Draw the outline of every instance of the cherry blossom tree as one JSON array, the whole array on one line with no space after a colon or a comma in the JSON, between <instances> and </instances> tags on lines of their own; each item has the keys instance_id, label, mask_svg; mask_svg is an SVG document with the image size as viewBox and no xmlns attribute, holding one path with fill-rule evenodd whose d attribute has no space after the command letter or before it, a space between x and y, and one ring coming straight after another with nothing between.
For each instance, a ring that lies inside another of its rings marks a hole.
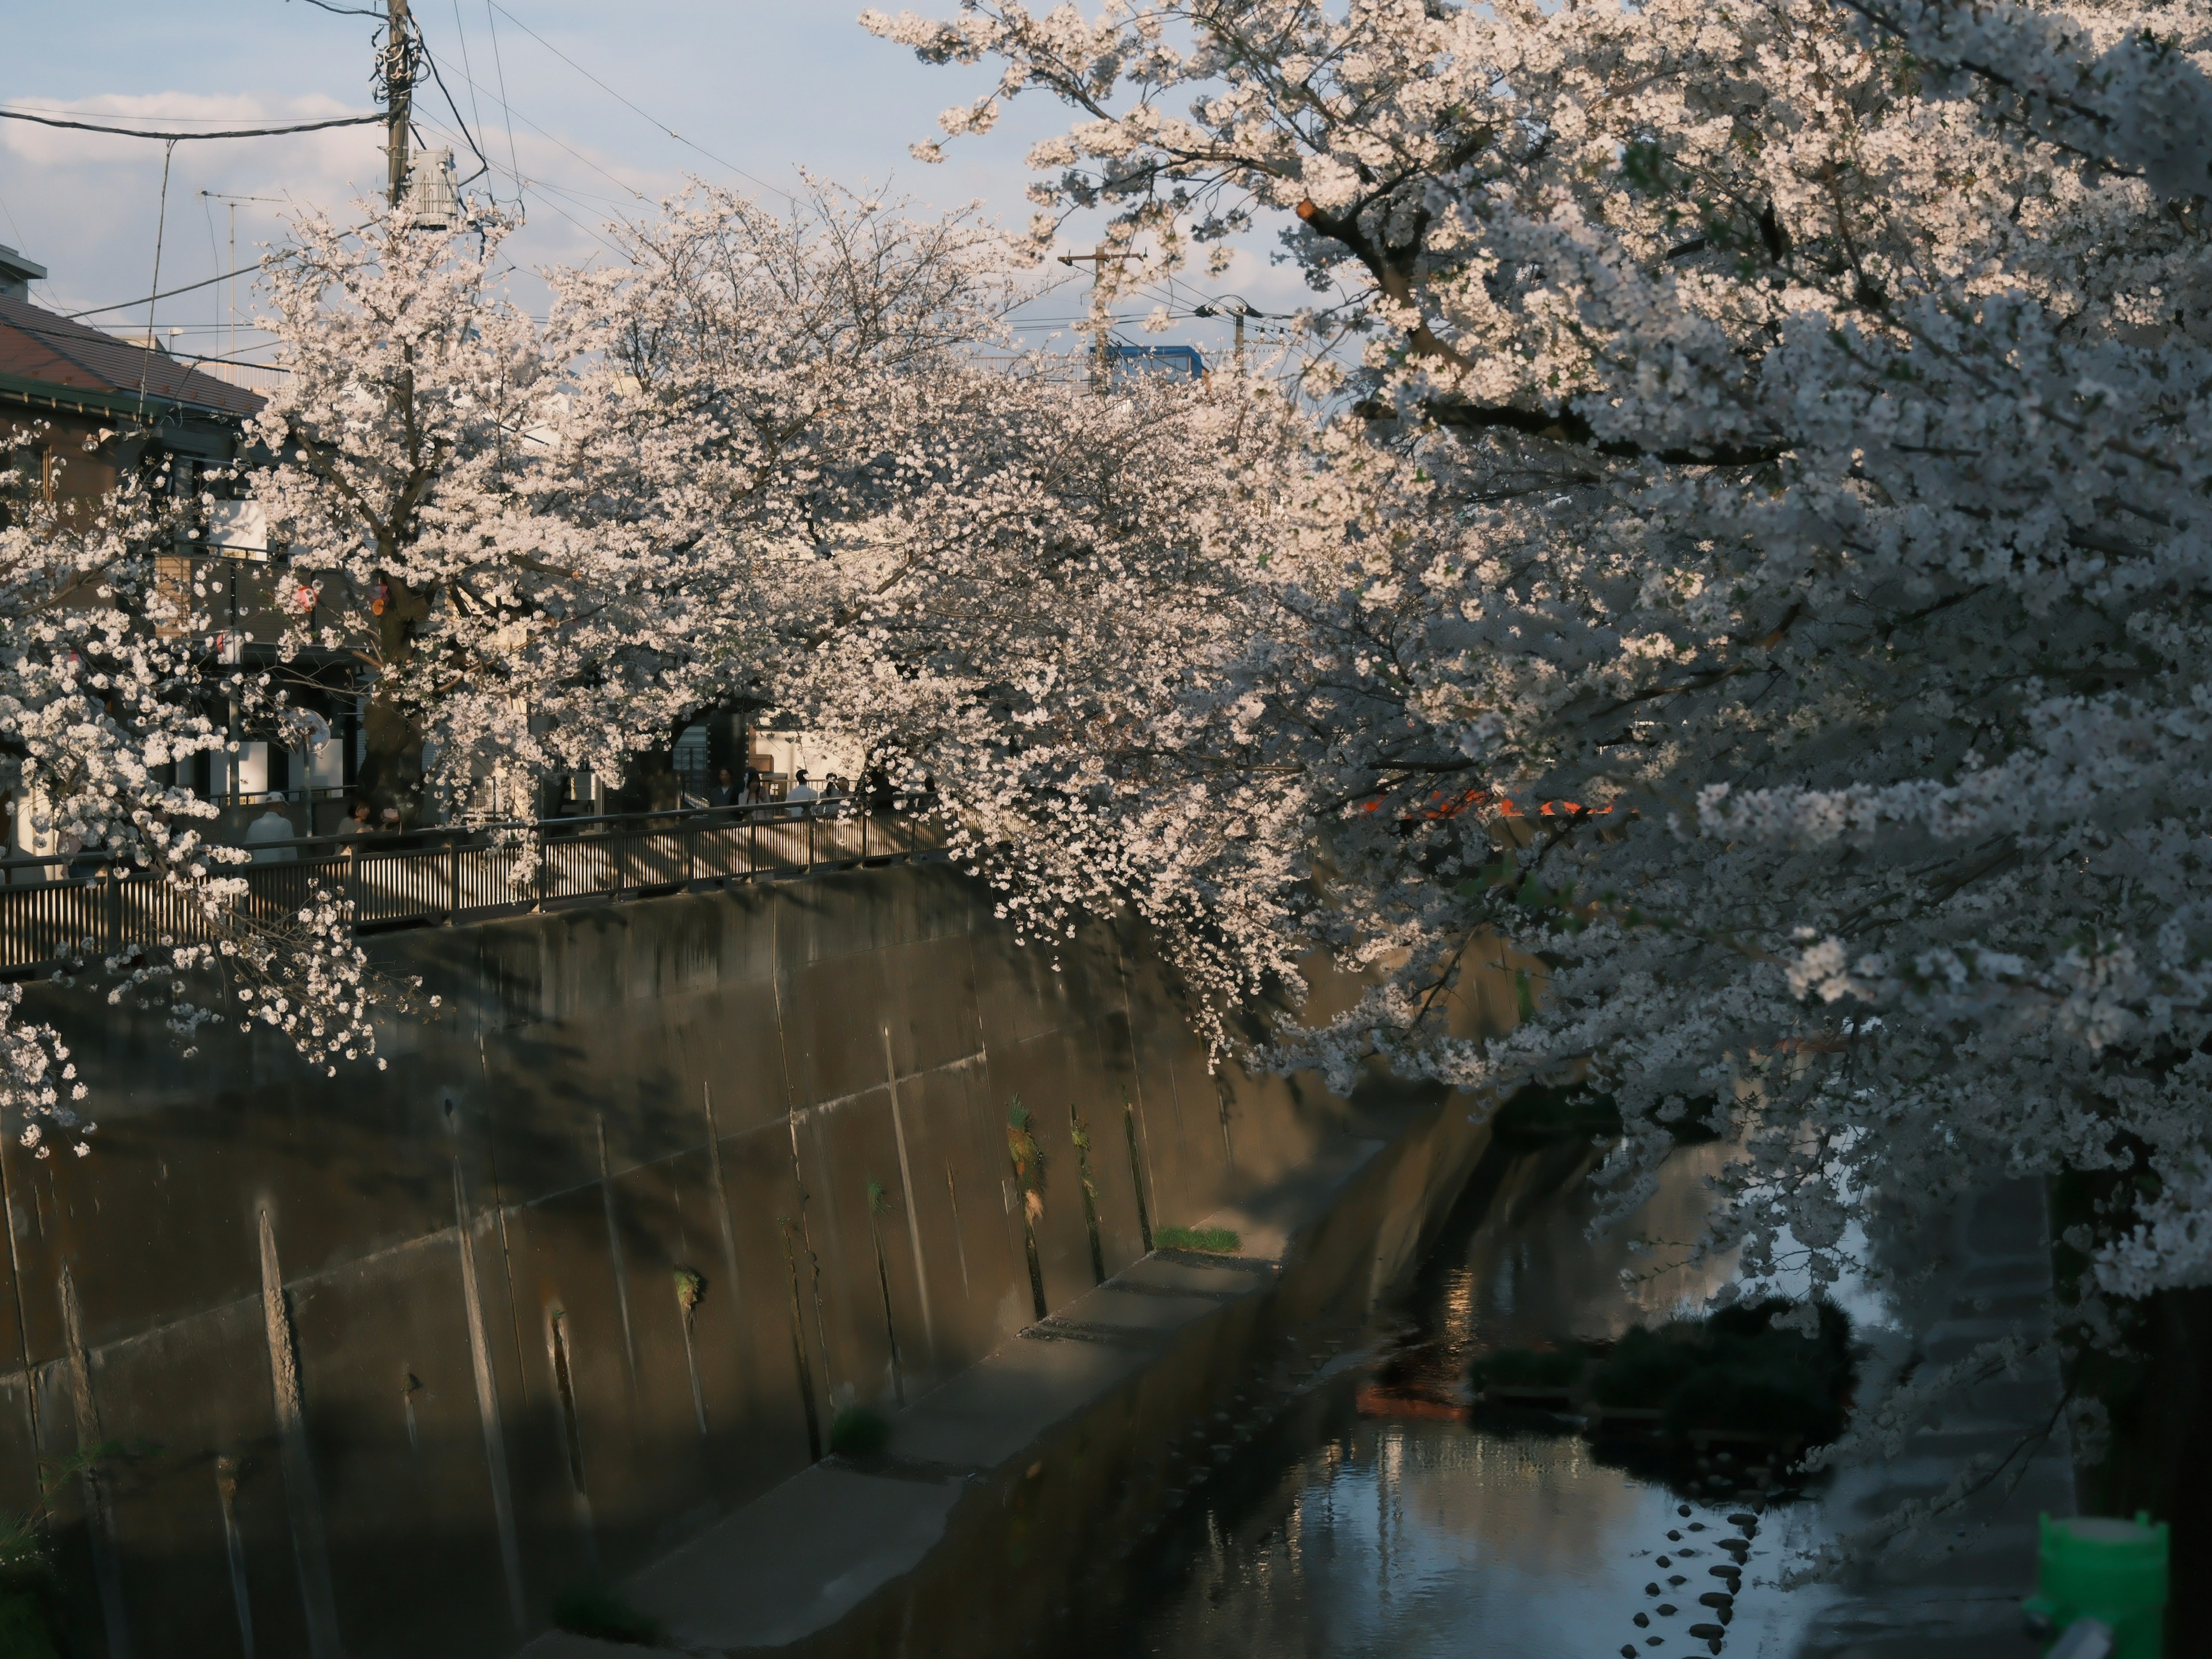
<instances>
[{"instance_id":1,"label":"cherry blossom tree","mask_svg":"<svg viewBox=\"0 0 2212 1659\"><path fill-rule=\"evenodd\" d=\"M963 353L1001 337L1012 282L1006 243L962 216L921 222L890 204L819 185L780 216L729 192L696 186L642 222L609 228L624 258L591 269L549 270L555 310L540 329L489 284L504 228L494 219L460 232L426 234L380 220L357 230L310 218L268 264L290 377L261 415L261 434L279 459L252 484L294 568L318 584L320 605L290 630L293 648L353 649L374 675L364 782L372 793L406 794L430 754L428 787L454 807L526 804L549 771L585 768L613 779L700 709L766 697L777 669L836 629L822 599L900 522L917 522L930 483L902 464L928 422L934 386L974 370Z\"/></svg>"},{"instance_id":2,"label":"cherry blossom tree","mask_svg":"<svg viewBox=\"0 0 2212 1659\"><path fill-rule=\"evenodd\" d=\"M451 232L417 230L398 216L371 214L356 228L307 216L264 265L286 377L258 415L258 433L275 463L253 473L250 486L295 576L317 595L286 633L288 649L349 653L361 660L369 686L360 786L366 797L414 822L422 813L427 753L431 793L463 810L532 794L515 787L558 761L581 765L635 748L619 659L639 611L608 603L621 590L620 554L547 505L566 409L559 368L538 329L488 281L507 227L491 216Z\"/></svg>"},{"instance_id":3,"label":"cherry blossom tree","mask_svg":"<svg viewBox=\"0 0 2212 1659\"><path fill-rule=\"evenodd\" d=\"M181 782L194 757L235 747L213 711L226 700L252 718L282 726L289 716L265 675L221 663L211 627L205 573L193 560L213 501L204 477L187 494L164 464L125 467L115 489L89 503L18 490L9 521L0 528L0 781L36 841L70 858L69 874L97 876L113 890L112 923L59 944L58 981L106 988L107 1000L158 1008L187 1046L206 1025L228 1019L274 1028L316 1064L374 1051L368 1002L374 985L341 903L313 890L296 908L254 902L240 872L248 855L208 836L216 808ZM54 1144L87 1152L86 1085L60 1032L46 1018L26 1015L21 986L0 987L0 1109L11 1132L45 1157ZM43 866L20 878L46 880Z\"/></svg>"},{"instance_id":4,"label":"cherry blossom tree","mask_svg":"<svg viewBox=\"0 0 2212 1659\"><path fill-rule=\"evenodd\" d=\"M1802 1267L1818 1287L1858 1267L1856 1221L1915 1237L1995 1176L2119 1172L2133 1194L2069 1240L2118 1296L2212 1282L2212 1008L2207 1001L2206 526L2212 13L2201 4L1967 7L1944 0L1666 0L1632 6L1123 0L1096 16L970 0L953 19L864 18L930 61L999 64L997 88L943 118L948 137L987 131L1010 98L1041 93L1073 106L1073 124L1031 151L1044 210L1104 209L1121 244L1171 264L1279 215L1284 252L1318 289L1352 288L1364 347L1316 366L1337 414L1315 435L1237 650L1188 676L1146 775L1089 799L1094 834L1130 844L1172 800L1189 827L1174 878L1202 900L1219 981L1280 977L1317 941L1378 976L1363 1005L1283 1048L1346 1081L1366 1058L1470 1087L1578 1076L1618 1097L1628 1130L1607 1172L1626 1208L1689 1116L1742 1138L1713 1243L1739 1244L1753 1275ZM1533 1018L1488 1044L1449 1036L1441 995L1503 936L1549 963Z\"/></svg>"},{"instance_id":5,"label":"cherry blossom tree","mask_svg":"<svg viewBox=\"0 0 2212 1659\"><path fill-rule=\"evenodd\" d=\"M350 904L313 882L295 911L248 890L246 852L207 839L216 809L182 783L193 757L235 746L217 708L278 735L304 733L298 685L350 655L370 690L364 785L380 800L418 811L423 783L447 811L513 813L550 770L586 767L614 777L690 711L738 695L759 699L844 625L851 571L878 568L884 546L916 535L937 481L908 462L947 384L991 386L957 355L1000 331L1009 282L1004 243L963 218L933 223L825 189L785 220L703 190L627 234L636 263L596 273L555 272L555 321L540 328L487 282L505 227L490 218L456 234L426 234L375 214L352 229L311 214L265 264L285 379L255 423L267 458L240 481L270 530L265 574L289 615L273 665L225 665L211 630L207 576L189 558L216 503L131 471L88 518L34 507L0 530L0 782L85 869L158 883L176 904L127 904L123 939L103 961L90 941L72 956L115 990L165 1004L184 1038L224 1017L279 1026L319 1066L374 1053L371 1007L404 1011L411 988L380 980L352 939ZM32 1141L72 1122L84 1090L61 1038L9 993L0 1012L6 1097Z\"/></svg>"},{"instance_id":6,"label":"cherry blossom tree","mask_svg":"<svg viewBox=\"0 0 2212 1659\"><path fill-rule=\"evenodd\" d=\"M631 677L628 703L664 732L707 707L775 701L781 675L838 632L841 582L854 569L879 570L908 526L929 522L935 480L910 465L945 387L973 374L975 349L1001 341L1014 280L1005 240L963 214L917 221L900 204L816 183L779 213L726 191L696 185L648 221L609 228L626 260L553 276L557 298L549 350L571 366L569 404L544 465L546 510L589 534L640 602L622 614L622 631L651 674Z\"/></svg>"},{"instance_id":7,"label":"cherry blossom tree","mask_svg":"<svg viewBox=\"0 0 2212 1659\"><path fill-rule=\"evenodd\" d=\"M1021 358L1004 327L1030 251L961 214L917 222L902 206L820 185L782 212L703 186L624 236L625 264L561 277L556 327L580 319L568 351L586 363L568 429L599 434L563 452L558 467L597 525L629 541L682 617L686 651L662 656L666 714L741 698L860 738L885 775L913 790L934 786L957 852L995 878L1023 927L1058 938L1080 908L1109 906L1136 888L1177 921L1163 936L1223 1008L1261 988L1245 963L1182 945L1214 924L1178 873L1200 855L1181 846L1188 815L1170 798L1130 818L1101 818L1092 804L1158 769L1150 752L1162 723L1182 717L1187 686L1234 655L1261 623L1254 597L1284 496L1303 474L1305 421L1284 398L1240 383L1132 385L1103 398L1060 359ZM1273 872L1236 888L1258 905L1247 933L1281 935L1281 838L1238 835ZM1193 846L1217 846L1210 820Z\"/></svg>"}]
</instances>

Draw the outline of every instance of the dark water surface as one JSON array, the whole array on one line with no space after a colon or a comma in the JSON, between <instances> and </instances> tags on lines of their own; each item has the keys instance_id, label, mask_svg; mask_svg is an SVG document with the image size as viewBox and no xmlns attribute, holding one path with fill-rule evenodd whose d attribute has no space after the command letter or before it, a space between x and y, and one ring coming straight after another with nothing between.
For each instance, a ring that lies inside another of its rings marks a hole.
<instances>
[{"instance_id":1,"label":"dark water surface","mask_svg":"<svg viewBox=\"0 0 2212 1659\"><path fill-rule=\"evenodd\" d=\"M1655 1659L1710 1654L1713 1644L1687 1629L1718 1618L1697 1598L1725 1584L1711 1572L1758 1487L1739 1466L1713 1460L1693 1495L1603 1464L1589 1443L1548 1417L1472 1421L1460 1403L1468 1361L1479 1349L1608 1334L1699 1301L1729 1273L1728 1263L1682 1268L1680 1243L1694 1235L1717 1148L1679 1151L1656 1193L1626 1231L1654 1241L1650 1255L1631 1255L1626 1237L1585 1237L1594 1204L1583 1148L1558 1147L1486 1158L1402 1308L1353 1343L1192 1490L1135 1565L1134 1595L1115 1618L1093 1619L1069 1646L1083 1654L1194 1659L1598 1658L1632 1648ZM1733 1659L1788 1655L1825 1591L1782 1591L1772 1580L1784 1559L1819 1535L1818 1505L1782 1496L1762 1504L1722 1650Z\"/></svg>"}]
</instances>

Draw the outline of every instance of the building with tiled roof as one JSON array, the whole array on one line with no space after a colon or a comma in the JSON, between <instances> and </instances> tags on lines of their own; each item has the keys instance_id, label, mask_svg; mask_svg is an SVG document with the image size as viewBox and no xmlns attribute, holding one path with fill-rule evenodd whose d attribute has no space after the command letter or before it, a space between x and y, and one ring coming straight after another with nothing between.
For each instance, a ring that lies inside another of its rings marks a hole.
<instances>
[{"instance_id":1,"label":"building with tiled roof","mask_svg":"<svg viewBox=\"0 0 2212 1659\"><path fill-rule=\"evenodd\" d=\"M176 358L149 337L122 338L32 303L27 289L46 272L11 249L0 246L0 466L15 475L12 500L0 494L0 525L30 496L54 505L66 522L133 475L167 471L162 483L174 494L217 498L204 517L205 538L156 557L157 578L185 594L213 626L208 650L224 662L267 667L285 660L293 703L322 715L333 736L313 754L290 751L263 732L241 728L236 757L196 756L173 780L222 805L215 833L234 835L276 791L286 792L302 827L334 828L344 788L352 782L360 706L357 665L349 653L311 647L285 654L277 647L288 601L302 589L270 553L258 510L241 500L230 463L252 459L248 424L263 398ZM18 824L3 851L41 855L53 850L25 839Z\"/></svg>"},{"instance_id":2,"label":"building with tiled roof","mask_svg":"<svg viewBox=\"0 0 2212 1659\"><path fill-rule=\"evenodd\" d=\"M45 276L44 269L6 247L0 247L0 427L16 468L26 474L18 489L35 487L52 500L98 495L112 489L123 470L166 455L218 465L237 457L245 422L262 404L258 395L181 362L155 343L126 340L40 307L28 298L28 283Z\"/></svg>"}]
</instances>

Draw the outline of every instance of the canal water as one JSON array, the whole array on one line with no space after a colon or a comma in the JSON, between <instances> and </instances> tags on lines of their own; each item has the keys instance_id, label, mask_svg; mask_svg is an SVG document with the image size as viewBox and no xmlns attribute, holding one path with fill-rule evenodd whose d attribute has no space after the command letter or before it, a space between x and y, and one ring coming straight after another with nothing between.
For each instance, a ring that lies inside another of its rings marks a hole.
<instances>
[{"instance_id":1,"label":"canal water","mask_svg":"<svg viewBox=\"0 0 2212 1659\"><path fill-rule=\"evenodd\" d=\"M1587 1148L1557 1146L1510 1154L1495 1147L1456 1206L1408 1297L1287 1396L1224 1430L1231 1449L1188 1492L1131 1565L1130 1600L1067 1645L1097 1659L1579 1659L1626 1653L1668 1659L1724 1652L1733 1659L1787 1656L1828 1592L1779 1586L1780 1568L1823 1536L1816 1495L1797 1492L1721 1456L1662 1476L1621 1468L1559 1418L1470 1415L1462 1402L1468 1361L1483 1349L1613 1335L1698 1304L1732 1272L1729 1261L1685 1267L1719 1148L1684 1147L1669 1160L1656 1193L1625 1230L1594 1242L1584 1232L1595 1208ZM1747 1538L1738 1584L1721 1540ZM1735 1590L1726 1616L1698 1599Z\"/></svg>"}]
</instances>

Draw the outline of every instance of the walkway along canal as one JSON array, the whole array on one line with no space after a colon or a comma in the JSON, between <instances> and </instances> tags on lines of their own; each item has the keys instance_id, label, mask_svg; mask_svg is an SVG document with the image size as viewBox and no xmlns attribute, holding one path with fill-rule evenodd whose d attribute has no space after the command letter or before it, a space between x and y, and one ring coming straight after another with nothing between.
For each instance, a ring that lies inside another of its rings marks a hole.
<instances>
[{"instance_id":1,"label":"walkway along canal","mask_svg":"<svg viewBox=\"0 0 2212 1659\"><path fill-rule=\"evenodd\" d=\"M1697 1308L1730 1276L1726 1261L1682 1267L1721 1147L1678 1149L1653 1197L1620 1232L1592 1239L1591 1149L1496 1145L1477 1170L1411 1289L1280 1406L1239 1395L1212 1437L1235 1448L1133 1553L1123 1583L1076 1609L1049 1648L1089 1659L1445 1659L1728 1654L1743 1659L2031 1659L2017 1602L2033 1587L2035 1513L2071 1513L2073 1479L2063 1442L2034 1441L2057 1397L2049 1365L1983 1385L1893 1462L1793 1481L1718 1447L1668 1480L1545 1413L1466 1409L1467 1370L1482 1351L1602 1337ZM1955 1358L1972 1342L2016 1324L2033 1331L2049 1265L2038 1189L2024 1182L1993 1191L1969 1210L1926 1292L1900 1313L1854 1297L1863 1387L1875 1387L1901 1365ZM1783 1583L1811 1552L1946 1484L1977 1455L2004 1458L2027 1444L1966 1510L1830 1582Z\"/></svg>"},{"instance_id":2,"label":"walkway along canal","mask_svg":"<svg viewBox=\"0 0 2212 1659\"><path fill-rule=\"evenodd\" d=\"M1622 1237L1590 1239L1592 1146L1492 1141L1467 1181L1439 1194L1415 1184L1470 1120L1455 1100L1277 1199L1225 1206L1206 1219L1240 1236L1236 1257L1155 1252L895 1419L885 1450L826 1461L622 1586L674 1652L830 1656L1049 1654L1059 1659L1391 1659L1742 1655L1793 1659L2029 1659L2016 1605L2033 1573L2033 1514L2071 1507L2064 1448L2043 1444L1946 1526L1832 1583L1784 1588L1784 1575L1812 1549L1951 1478L1977 1451L2013 1449L2056 1398L2051 1377L2028 1373L1962 1400L1950 1425L1917 1437L1894 1463L1806 1480L1717 1444L1660 1470L1619 1443L1592 1445L1564 1415L1468 1413L1462 1389L1478 1352L1566 1338L1601 1339L1699 1305L1726 1280L1729 1263L1681 1266L1723 1147L1683 1147ZM1858 1363L1869 1383L2030 1313L2043 1222L2033 1188L2002 1188L1972 1208L1913 1309L1862 1323ZM560 1632L533 1644L530 1659L617 1659L623 1649ZM1443 1218L1423 1261L1386 1224L1427 1212Z\"/></svg>"}]
</instances>

